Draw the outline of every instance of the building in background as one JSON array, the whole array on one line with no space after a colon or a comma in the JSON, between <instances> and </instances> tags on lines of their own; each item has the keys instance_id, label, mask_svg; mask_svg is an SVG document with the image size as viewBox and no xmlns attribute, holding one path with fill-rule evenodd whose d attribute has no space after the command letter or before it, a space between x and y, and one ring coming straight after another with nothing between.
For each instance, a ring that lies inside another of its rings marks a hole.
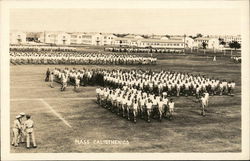
<instances>
[{"instance_id":1,"label":"building in background","mask_svg":"<svg viewBox=\"0 0 250 161\"><path fill-rule=\"evenodd\" d=\"M211 49L219 49L220 47L218 38L204 37L201 37L194 39L194 46L198 48L203 48L203 43L206 43L207 44L206 48Z\"/></svg>"},{"instance_id":2,"label":"building in background","mask_svg":"<svg viewBox=\"0 0 250 161\"><path fill-rule=\"evenodd\" d=\"M115 35L107 33L103 33L105 34L102 34L102 39L103 43L101 44L106 45L112 45L114 40L116 37Z\"/></svg>"},{"instance_id":3,"label":"building in background","mask_svg":"<svg viewBox=\"0 0 250 161\"><path fill-rule=\"evenodd\" d=\"M147 38L149 39L142 38L144 39L126 38L118 38L118 37L114 39L114 41L113 45L118 46L132 47L147 48L156 48L173 49L183 49L184 47L184 41L180 40L174 40L168 39L170 40L155 39Z\"/></svg>"},{"instance_id":4,"label":"building in background","mask_svg":"<svg viewBox=\"0 0 250 161\"><path fill-rule=\"evenodd\" d=\"M184 47L184 41L180 40L174 40L168 39L170 40L153 39L141 39L143 40L139 40L138 45L138 47L149 48L157 48L174 49L183 49Z\"/></svg>"},{"instance_id":5,"label":"building in background","mask_svg":"<svg viewBox=\"0 0 250 161\"><path fill-rule=\"evenodd\" d=\"M26 33L25 32L17 31L11 31L10 34L10 44L25 44L26 42Z\"/></svg>"},{"instance_id":6,"label":"building in background","mask_svg":"<svg viewBox=\"0 0 250 161\"><path fill-rule=\"evenodd\" d=\"M219 38L224 39L222 40L228 44L230 42L235 41L241 44L242 42L241 36L239 35L235 36L231 36L227 35L228 36L223 36Z\"/></svg>"},{"instance_id":7,"label":"building in background","mask_svg":"<svg viewBox=\"0 0 250 161\"><path fill-rule=\"evenodd\" d=\"M186 36L185 37L183 36L174 36L169 38L171 39L169 40L177 40L185 42L185 48L191 48L195 47L195 43L194 39Z\"/></svg>"},{"instance_id":8,"label":"building in background","mask_svg":"<svg viewBox=\"0 0 250 161\"><path fill-rule=\"evenodd\" d=\"M39 41L46 44L62 45L70 45L71 42L71 38L69 34L65 32L44 32L40 34Z\"/></svg>"},{"instance_id":9,"label":"building in background","mask_svg":"<svg viewBox=\"0 0 250 161\"><path fill-rule=\"evenodd\" d=\"M210 38L217 38L222 40L226 43L228 44L230 42L235 41L241 44L242 41L241 36L242 35L209 35Z\"/></svg>"},{"instance_id":10,"label":"building in background","mask_svg":"<svg viewBox=\"0 0 250 161\"><path fill-rule=\"evenodd\" d=\"M68 33L70 36L70 44L74 45L75 44L81 44L82 40L82 33Z\"/></svg>"}]
</instances>

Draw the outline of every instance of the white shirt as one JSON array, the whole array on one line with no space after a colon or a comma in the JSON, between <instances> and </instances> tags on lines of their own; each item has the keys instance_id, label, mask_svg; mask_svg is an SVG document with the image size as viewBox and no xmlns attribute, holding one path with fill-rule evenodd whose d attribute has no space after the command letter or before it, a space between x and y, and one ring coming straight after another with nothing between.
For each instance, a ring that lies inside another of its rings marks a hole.
<instances>
[{"instance_id":1,"label":"white shirt","mask_svg":"<svg viewBox=\"0 0 250 161\"><path fill-rule=\"evenodd\" d=\"M169 107L170 109L174 109L174 102L169 102Z\"/></svg>"}]
</instances>

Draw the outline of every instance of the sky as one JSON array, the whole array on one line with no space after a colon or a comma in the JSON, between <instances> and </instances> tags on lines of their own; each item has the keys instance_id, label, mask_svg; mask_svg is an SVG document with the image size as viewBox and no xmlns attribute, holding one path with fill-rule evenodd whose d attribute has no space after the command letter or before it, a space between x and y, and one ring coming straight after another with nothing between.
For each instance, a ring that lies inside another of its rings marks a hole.
<instances>
[{"instance_id":1,"label":"sky","mask_svg":"<svg viewBox=\"0 0 250 161\"><path fill-rule=\"evenodd\" d=\"M23 9L10 9L10 30L31 31L55 31L78 32L92 32L123 33L146 34L166 34L173 35L177 34L182 35L182 34L193 35L197 33L217 35L235 35L240 34L241 26L241 12L237 9L222 8L206 9L167 9L114 9L102 8L90 9Z\"/></svg>"}]
</instances>

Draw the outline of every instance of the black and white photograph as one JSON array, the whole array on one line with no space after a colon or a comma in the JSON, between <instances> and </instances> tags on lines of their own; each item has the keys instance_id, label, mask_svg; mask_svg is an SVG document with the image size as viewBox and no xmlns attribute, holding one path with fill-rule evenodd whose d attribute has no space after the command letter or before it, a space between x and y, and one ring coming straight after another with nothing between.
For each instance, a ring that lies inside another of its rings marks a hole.
<instances>
[{"instance_id":1,"label":"black and white photograph","mask_svg":"<svg viewBox=\"0 0 250 161\"><path fill-rule=\"evenodd\" d=\"M155 3L151 1L119 2L108 1L104 3L72 1L72 3L53 1L44 4L40 1L20 3L14 1L9 3L3 1L2 12L8 15L0 22L6 26L1 29L1 54L1 123L3 158L15 160L38 158L40 153L43 158L49 153L47 160L66 159L68 154L76 154L75 157L93 154L92 159L95 159L94 154L101 159L107 158L108 154L112 155L119 154L125 158L131 155L130 159L167 159L174 157L178 159L196 159L195 154L199 155L198 159L205 158L249 159L249 10L249 1L240 1L159 1ZM152 155L147 158L148 153ZM138 155L133 158L133 154Z\"/></svg>"}]
</instances>

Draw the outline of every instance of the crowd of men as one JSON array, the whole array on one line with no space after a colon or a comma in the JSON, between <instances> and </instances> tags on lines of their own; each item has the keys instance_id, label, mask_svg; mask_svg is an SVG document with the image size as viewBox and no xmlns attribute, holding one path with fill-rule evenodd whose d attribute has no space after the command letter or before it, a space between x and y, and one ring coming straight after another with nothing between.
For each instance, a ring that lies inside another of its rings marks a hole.
<instances>
[{"instance_id":1,"label":"crowd of men","mask_svg":"<svg viewBox=\"0 0 250 161\"><path fill-rule=\"evenodd\" d=\"M148 48L136 48L126 47L128 48L124 47L111 47L103 49L106 51L113 52L127 52L131 53L129 52L134 53L175 53L179 54L184 53L184 51L180 49L164 49Z\"/></svg>"},{"instance_id":2,"label":"crowd of men","mask_svg":"<svg viewBox=\"0 0 250 161\"><path fill-rule=\"evenodd\" d=\"M132 87L124 86L121 88L97 88L96 91L97 103L104 108L108 109L112 112L122 116L136 123L138 117L145 120L149 122L153 119L158 119L160 122L164 117L172 121L174 114L175 103L172 98L168 97L166 92L164 92L159 95L151 94L141 90ZM197 99L199 103L200 101L201 115L205 117L205 112L208 105L209 97L209 93L205 92Z\"/></svg>"},{"instance_id":3,"label":"crowd of men","mask_svg":"<svg viewBox=\"0 0 250 161\"><path fill-rule=\"evenodd\" d=\"M107 108L116 113L128 118L130 120L132 118L135 123L138 116L146 119L149 123L151 118L159 118L160 121L163 116L172 119L174 111L174 106L173 99L169 99L169 98L181 96L196 96L197 100L199 100L201 104L201 115L205 115L205 109L208 105L208 99L210 95L229 95L233 96L235 85L234 81L227 82L226 80L221 80L200 75L195 75L187 73L168 71L134 70L119 69L115 70L95 69L67 69L69 68L62 69L56 68L52 70L47 69L45 81L51 81L51 87L54 87L53 82L59 82L61 85L61 91L65 91L68 85L73 85L76 91L80 86L93 85L101 86L102 88L96 88L97 97L97 101L102 107Z\"/></svg>"},{"instance_id":4,"label":"crowd of men","mask_svg":"<svg viewBox=\"0 0 250 161\"><path fill-rule=\"evenodd\" d=\"M30 46L32 45L27 46L11 45L10 47L10 51L23 52L31 52L46 51L56 51L54 52L60 51L65 52L76 51L76 48L72 47L60 46L36 46L38 45Z\"/></svg>"},{"instance_id":5,"label":"crowd of men","mask_svg":"<svg viewBox=\"0 0 250 161\"><path fill-rule=\"evenodd\" d=\"M234 56L230 58L232 59L231 60L236 63L241 63L241 57L239 56Z\"/></svg>"},{"instance_id":6,"label":"crowd of men","mask_svg":"<svg viewBox=\"0 0 250 161\"><path fill-rule=\"evenodd\" d=\"M174 104L173 99L168 100L167 96L165 91L162 95L156 95L147 93L132 87L124 86L121 88L96 88L97 103L101 106L110 110L118 115L121 115L129 120L136 122L138 117L144 119L148 122L150 122L152 118L156 118L160 120L161 121L163 117L166 117L170 119L173 119L174 108Z\"/></svg>"},{"instance_id":7,"label":"crowd of men","mask_svg":"<svg viewBox=\"0 0 250 161\"><path fill-rule=\"evenodd\" d=\"M79 70L74 68L70 70L69 68L61 69L56 68L52 71L47 70L47 80L49 79L49 75L53 75L57 80L63 80L66 82L71 82L71 84L88 85L98 85L106 87L119 88L126 86L134 88L150 94L160 95L161 93L166 92L168 96L193 96L200 97L202 93L207 92L211 95L233 95L236 83L233 81L220 80L217 78L209 78L203 75L195 75L187 73L168 71L164 71L138 70L129 70L125 69L119 70L89 69L83 69Z\"/></svg>"},{"instance_id":8,"label":"crowd of men","mask_svg":"<svg viewBox=\"0 0 250 161\"><path fill-rule=\"evenodd\" d=\"M24 114L26 113L22 112L16 116L16 118L13 123L12 132L12 136L13 136L11 144L13 145L11 146L19 147L17 146L21 143L25 143L26 141L26 148L29 149L30 147L31 140L32 140L33 148L35 148L37 147L35 139L34 128L34 123L29 114Z\"/></svg>"},{"instance_id":9,"label":"crowd of men","mask_svg":"<svg viewBox=\"0 0 250 161\"><path fill-rule=\"evenodd\" d=\"M95 65L147 65L156 64L157 58L149 57L145 57L127 54L122 54L106 53L108 54L100 53L92 53L70 52L52 52L41 51L37 52L10 52L10 62L15 65L28 64L62 64Z\"/></svg>"}]
</instances>

